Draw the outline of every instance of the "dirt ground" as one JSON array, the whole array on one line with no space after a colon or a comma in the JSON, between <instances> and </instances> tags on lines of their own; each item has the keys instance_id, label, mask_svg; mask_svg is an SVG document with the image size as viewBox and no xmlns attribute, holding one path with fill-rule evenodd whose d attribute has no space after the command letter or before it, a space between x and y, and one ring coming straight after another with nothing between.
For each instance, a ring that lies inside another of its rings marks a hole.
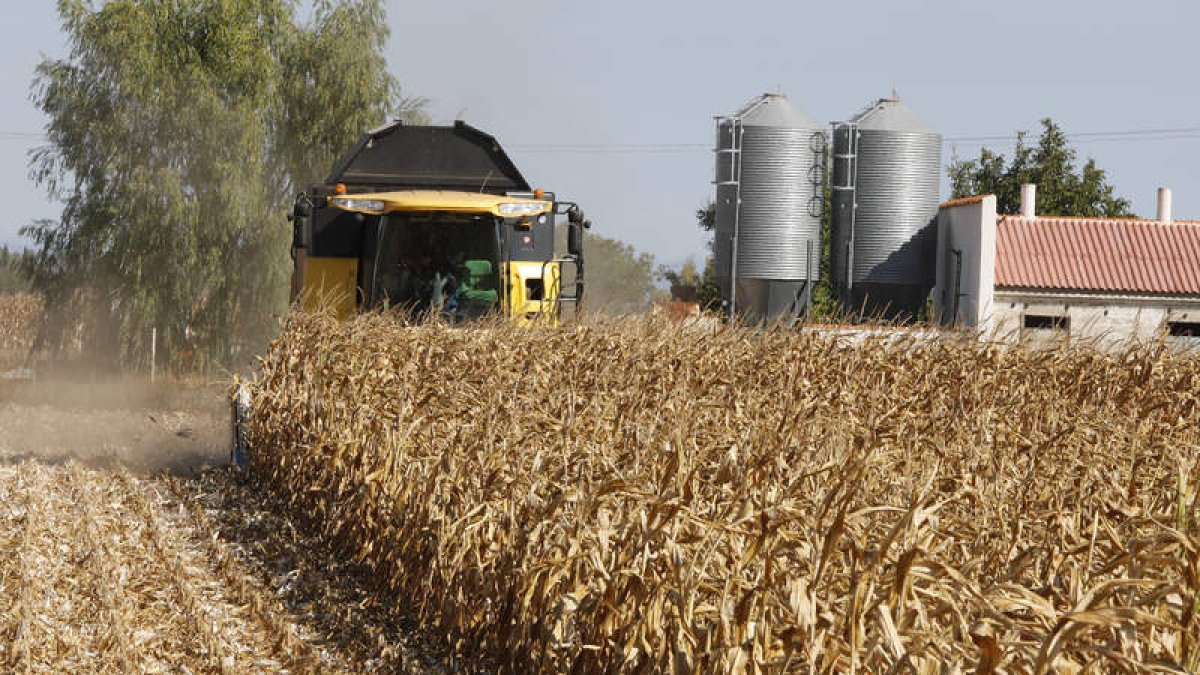
<instances>
[{"instance_id":1,"label":"dirt ground","mask_svg":"<svg viewBox=\"0 0 1200 675\"><path fill-rule=\"evenodd\" d=\"M228 415L220 386L149 386L137 383L5 382L0 387L0 670L7 672L94 673L445 672L452 669L432 643L393 608L371 605L368 577L307 538L283 507L269 499L241 471L228 467Z\"/></svg>"},{"instance_id":2,"label":"dirt ground","mask_svg":"<svg viewBox=\"0 0 1200 675\"><path fill-rule=\"evenodd\" d=\"M72 459L95 468L122 466L139 473L165 471L185 476L228 463L229 445L228 410L224 408L219 387L194 386L182 391L171 391L166 384L154 387L127 382L103 383L35 382L5 382L0 388L0 462L13 463L29 458L52 464Z\"/></svg>"}]
</instances>

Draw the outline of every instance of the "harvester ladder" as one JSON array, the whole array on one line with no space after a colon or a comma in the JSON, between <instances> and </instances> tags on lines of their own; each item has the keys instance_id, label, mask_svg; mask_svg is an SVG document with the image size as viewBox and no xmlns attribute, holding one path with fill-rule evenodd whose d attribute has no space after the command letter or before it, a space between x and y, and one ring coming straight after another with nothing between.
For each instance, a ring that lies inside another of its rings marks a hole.
<instances>
[{"instance_id":1,"label":"harvester ladder","mask_svg":"<svg viewBox=\"0 0 1200 675\"><path fill-rule=\"evenodd\" d=\"M582 292L583 266L580 259L575 256L565 256L542 262L541 277L544 281L547 277L547 271L552 264L558 264L558 273L552 288L545 290L546 295L555 297L550 312L561 316L561 308L564 303L572 305L575 317L579 316L582 298ZM574 294L565 294L563 290L564 266L569 263L574 264L576 269L576 288Z\"/></svg>"}]
</instances>

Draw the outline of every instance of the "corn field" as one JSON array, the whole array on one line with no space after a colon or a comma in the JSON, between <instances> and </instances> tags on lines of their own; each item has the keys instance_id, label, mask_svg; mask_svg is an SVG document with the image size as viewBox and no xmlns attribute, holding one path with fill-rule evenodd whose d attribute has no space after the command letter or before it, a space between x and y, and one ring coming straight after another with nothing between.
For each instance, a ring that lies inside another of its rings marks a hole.
<instances>
[{"instance_id":1,"label":"corn field","mask_svg":"<svg viewBox=\"0 0 1200 675\"><path fill-rule=\"evenodd\" d=\"M255 473L344 553L374 570L380 593L441 634L461 664L488 662L504 672L1082 673L1195 671L1200 665L1200 527L1196 506L1200 476L1200 357L1159 343L1107 354L1071 344L1039 349L954 339L867 338L854 345L835 337L785 331L685 330L646 320L550 329L403 327L384 315L339 323L327 317L295 315L261 364L251 431Z\"/></svg>"},{"instance_id":2,"label":"corn field","mask_svg":"<svg viewBox=\"0 0 1200 675\"><path fill-rule=\"evenodd\" d=\"M43 304L40 296L28 293L0 293L0 362L21 362L33 347L39 322L43 314Z\"/></svg>"}]
</instances>

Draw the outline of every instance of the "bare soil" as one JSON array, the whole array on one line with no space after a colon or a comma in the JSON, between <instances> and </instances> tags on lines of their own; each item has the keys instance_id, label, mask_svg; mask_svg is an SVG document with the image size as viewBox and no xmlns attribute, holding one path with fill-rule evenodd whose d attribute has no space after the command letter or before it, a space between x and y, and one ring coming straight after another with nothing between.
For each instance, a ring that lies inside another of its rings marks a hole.
<instances>
[{"instance_id":1,"label":"bare soil","mask_svg":"<svg viewBox=\"0 0 1200 675\"><path fill-rule=\"evenodd\" d=\"M152 391L141 392L129 385L59 385L24 384L9 387L8 395L0 399L0 462L11 463L34 458L44 463L60 463L71 459L94 468L122 466L139 473L166 471L181 475L190 475L228 462L230 432L228 426L228 412L211 403L205 406L181 406L175 401L154 399Z\"/></svg>"}]
</instances>

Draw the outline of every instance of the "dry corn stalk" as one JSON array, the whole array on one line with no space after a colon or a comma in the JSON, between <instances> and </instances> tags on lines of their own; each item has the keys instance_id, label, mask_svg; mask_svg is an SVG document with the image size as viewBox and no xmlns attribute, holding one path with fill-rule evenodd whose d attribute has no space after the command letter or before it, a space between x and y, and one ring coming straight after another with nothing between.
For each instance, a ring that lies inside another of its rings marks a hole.
<instances>
[{"instance_id":1,"label":"dry corn stalk","mask_svg":"<svg viewBox=\"0 0 1200 675\"><path fill-rule=\"evenodd\" d=\"M374 569L383 596L439 630L458 654L486 656L509 672L1005 672L1140 671L1142 664L1180 672L1200 666L1200 571L1194 486L1200 478L1200 357L1158 343L1111 355L1068 344L1038 350L951 339L871 338L851 346L835 337L780 331L686 330L649 320L524 331L501 324L461 331L434 324L406 328L381 315L339 323L325 316L295 315L262 363L251 430L255 472L346 553Z\"/></svg>"},{"instance_id":2,"label":"dry corn stalk","mask_svg":"<svg viewBox=\"0 0 1200 675\"><path fill-rule=\"evenodd\" d=\"M21 365L26 359L34 345L38 328L43 316L44 308L41 296L29 293L0 293L0 369L13 368Z\"/></svg>"}]
</instances>

